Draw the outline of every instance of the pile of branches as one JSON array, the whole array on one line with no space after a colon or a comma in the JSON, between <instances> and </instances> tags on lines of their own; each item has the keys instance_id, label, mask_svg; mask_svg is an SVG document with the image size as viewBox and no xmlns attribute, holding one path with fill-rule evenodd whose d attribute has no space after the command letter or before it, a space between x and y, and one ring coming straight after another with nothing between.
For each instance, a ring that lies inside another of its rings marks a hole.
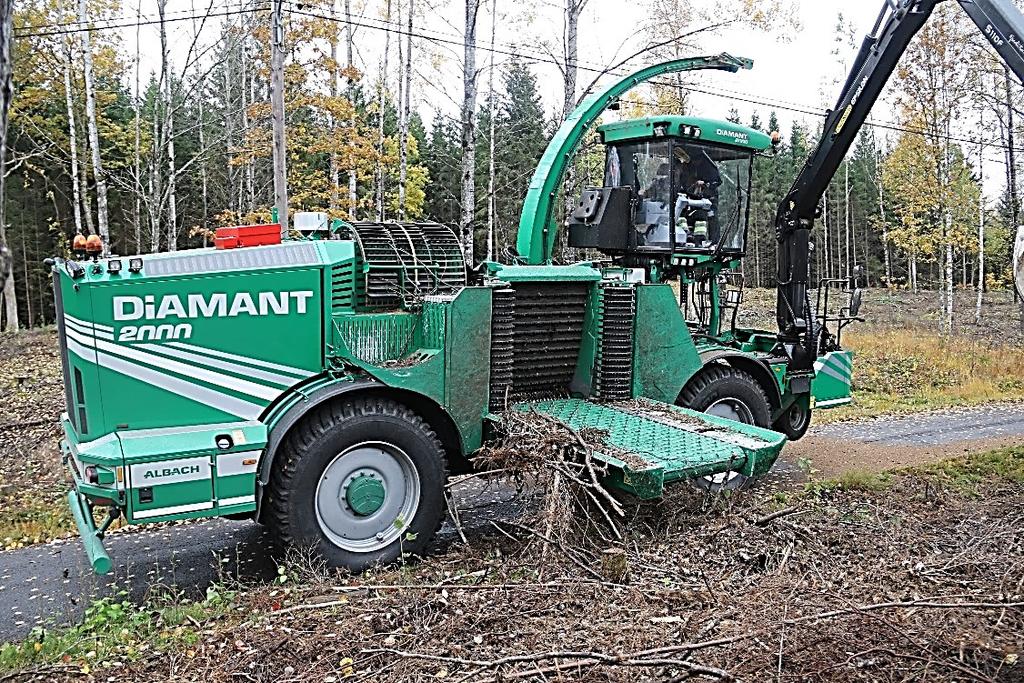
<instances>
[{"instance_id":1,"label":"pile of branches","mask_svg":"<svg viewBox=\"0 0 1024 683\"><path fill-rule=\"evenodd\" d=\"M511 481L522 491L530 491L541 499L535 514L526 524L511 524L545 545L544 555L549 547L557 548L592 573L589 564L580 555L591 555L595 546L612 544L623 540L621 527L626 515L623 503L600 483L609 469L604 462L595 459L595 451L627 458L605 442L606 432L598 429L575 430L556 418L531 410L526 411L510 410L505 412L498 426L498 436L475 457L479 469L497 473Z\"/></svg>"}]
</instances>

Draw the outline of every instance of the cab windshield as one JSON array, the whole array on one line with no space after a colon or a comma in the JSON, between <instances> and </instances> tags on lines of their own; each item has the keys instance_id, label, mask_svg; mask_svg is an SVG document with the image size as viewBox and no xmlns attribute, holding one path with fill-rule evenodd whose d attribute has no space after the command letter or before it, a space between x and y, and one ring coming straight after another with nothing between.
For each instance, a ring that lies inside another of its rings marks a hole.
<instances>
[{"instance_id":1,"label":"cab windshield","mask_svg":"<svg viewBox=\"0 0 1024 683\"><path fill-rule=\"evenodd\" d=\"M752 163L751 152L720 146L666 139L620 144L607 148L605 187L631 186L638 200L634 221L639 246L661 250L668 248L728 251L732 253L742 253L745 245Z\"/></svg>"}]
</instances>

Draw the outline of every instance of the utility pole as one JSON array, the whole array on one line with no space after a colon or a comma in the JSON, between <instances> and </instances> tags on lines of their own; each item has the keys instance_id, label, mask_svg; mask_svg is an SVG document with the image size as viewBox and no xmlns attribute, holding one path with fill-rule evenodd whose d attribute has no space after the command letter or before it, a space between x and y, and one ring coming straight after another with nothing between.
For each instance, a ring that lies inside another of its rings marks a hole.
<instances>
[{"instance_id":1,"label":"utility pole","mask_svg":"<svg viewBox=\"0 0 1024 683\"><path fill-rule=\"evenodd\" d=\"M273 172L275 204L283 238L287 237L289 224L288 217L285 116L284 93L284 26L282 18L283 0L271 0L271 98L273 133Z\"/></svg>"}]
</instances>

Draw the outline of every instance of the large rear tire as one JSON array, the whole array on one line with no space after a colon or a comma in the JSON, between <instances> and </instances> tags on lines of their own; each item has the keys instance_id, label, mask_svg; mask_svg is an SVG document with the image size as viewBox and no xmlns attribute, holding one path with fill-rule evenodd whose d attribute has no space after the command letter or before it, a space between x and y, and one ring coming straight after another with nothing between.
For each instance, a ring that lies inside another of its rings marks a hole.
<instances>
[{"instance_id":1,"label":"large rear tire","mask_svg":"<svg viewBox=\"0 0 1024 683\"><path fill-rule=\"evenodd\" d=\"M313 548L329 565L359 571L380 564L390 564L405 554L422 554L443 520L446 473L444 450L435 433L417 414L399 403L383 398L363 398L332 402L313 411L289 433L274 464L270 480L268 522L278 547Z\"/></svg>"},{"instance_id":2,"label":"large rear tire","mask_svg":"<svg viewBox=\"0 0 1024 683\"><path fill-rule=\"evenodd\" d=\"M725 365L708 365L690 381L680 394L677 404L690 409L760 427L770 428L772 411L768 398L758 382L746 372ZM693 479L694 485L703 490L714 492L739 489L749 484L749 477L734 471Z\"/></svg>"}]
</instances>

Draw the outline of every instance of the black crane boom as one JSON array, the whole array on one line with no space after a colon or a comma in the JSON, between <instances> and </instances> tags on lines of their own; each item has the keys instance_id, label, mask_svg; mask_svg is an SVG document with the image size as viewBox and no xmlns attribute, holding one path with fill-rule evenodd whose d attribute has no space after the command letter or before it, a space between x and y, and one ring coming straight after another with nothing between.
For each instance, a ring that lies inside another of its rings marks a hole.
<instances>
[{"instance_id":1,"label":"black crane boom","mask_svg":"<svg viewBox=\"0 0 1024 683\"><path fill-rule=\"evenodd\" d=\"M815 358L811 314L808 298L810 235L821 198L856 139L869 114L911 41L928 20L941 0L886 0L872 31L864 40L835 106L827 115L822 136L777 211L776 232L778 242L777 283L777 319L781 340L792 357L790 372L810 373ZM1024 79L1024 17L1011 0L956 0L987 38L1018 79Z\"/></svg>"}]
</instances>

